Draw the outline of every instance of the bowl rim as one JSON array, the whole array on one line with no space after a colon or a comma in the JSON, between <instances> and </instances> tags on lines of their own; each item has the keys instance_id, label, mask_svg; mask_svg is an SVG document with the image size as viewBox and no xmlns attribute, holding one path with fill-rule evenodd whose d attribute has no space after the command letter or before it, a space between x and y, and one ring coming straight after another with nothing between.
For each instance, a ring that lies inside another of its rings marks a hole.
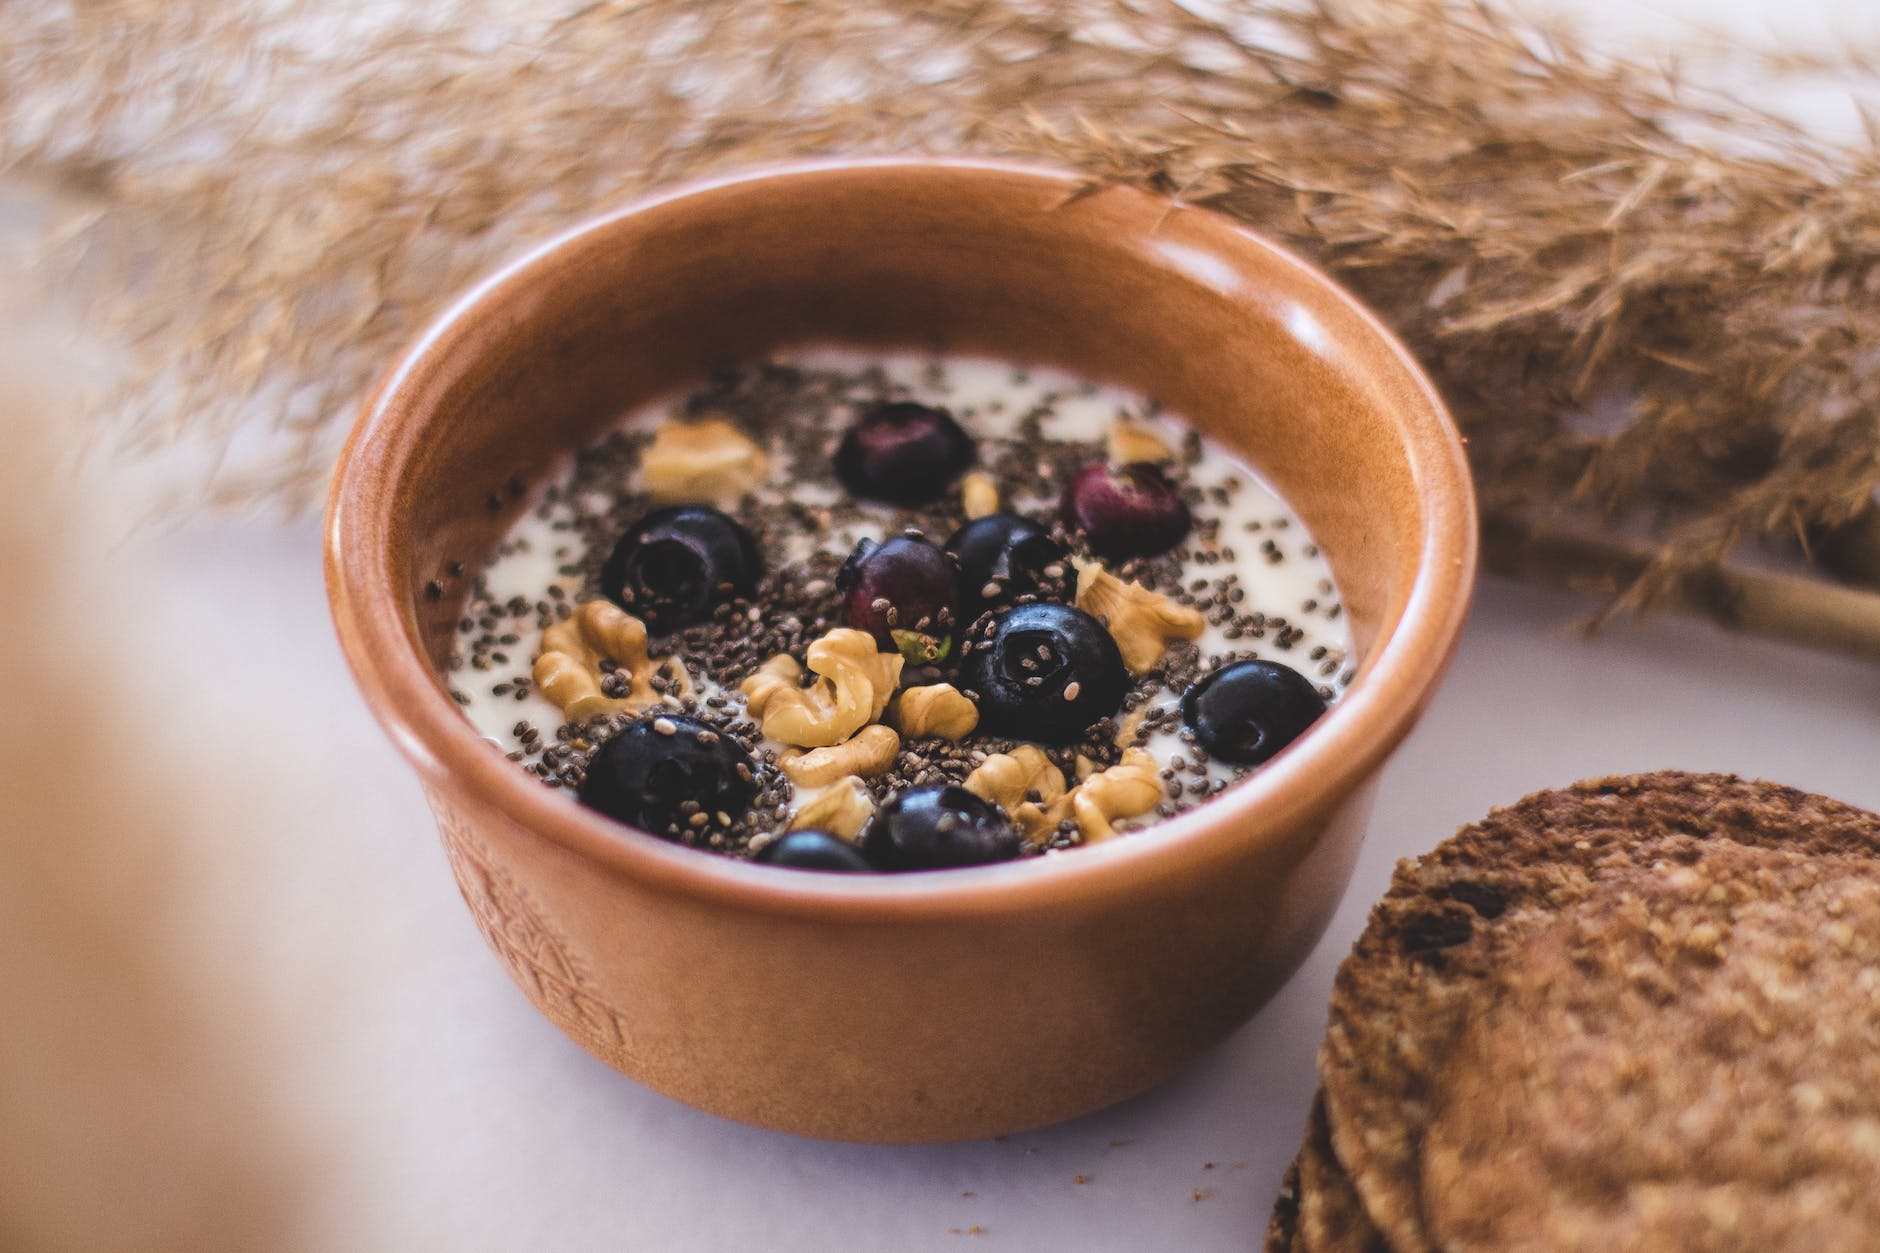
<instances>
[{"instance_id":1,"label":"bowl rim","mask_svg":"<svg viewBox=\"0 0 1880 1253\"><path fill-rule=\"evenodd\" d=\"M1422 492L1425 536L1409 595L1394 626L1365 660L1363 676L1307 737L1217 799L1157 824L1154 838L1117 840L1060 854L972 868L868 876L804 873L699 852L617 823L527 779L468 721L441 685L399 604L401 583L390 563L389 490L379 480L423 425L422 412L406 403L432 363L556 255L653 209L762 181L902 171L939 178L1018 177L1061 188L1067 202L1091 191L1090 179L1059 166L1001 158L876 156L824 158L758 165L661 189L589 218L505 263L449 304L412 342L369 394L341 453L328 496L324 546L328 600L343 652L370 711L431 788L448 781L547 842L654 889L755 912L851 924L980 918L1022 910L1074 908L1189 874L1250 842L1271 844L1363 783L1410 729L1453 655L1469 606L1477 559L1475 499L1462 438L1426 374L1389 328L1338 283L1288 249L1231 219L1184 201L1118 185L1101 192L1140 198L1147 219L1160 224L1201 214L1199 226L1288 268L1359 321L1423 404L1402 409L1411 475Z\"/></svg>"}]
</instances>

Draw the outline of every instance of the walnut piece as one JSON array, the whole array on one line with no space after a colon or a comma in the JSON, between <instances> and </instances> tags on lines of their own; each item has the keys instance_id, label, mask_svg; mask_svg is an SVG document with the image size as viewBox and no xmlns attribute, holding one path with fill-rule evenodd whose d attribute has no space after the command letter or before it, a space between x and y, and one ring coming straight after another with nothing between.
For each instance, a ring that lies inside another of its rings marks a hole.
<instances>
[{"instance_id":1,"label":"walnut piece","mask_svg":"<svg viewBox=\"0 0 1880 1253\"><path fill-rule=\"evenodd\" d=\"M681 692L690 687L685 670L675 657L656 664L648 654L646 629L640 620L606 600L591 600L580 605L571 617L548 627L543 633L540 652L532 667L533 682L543 695L559 706L570 723L577 724L607 713L638 713L659 703L678 703L656 692L651 681L660 670L678 681ZM610 697L602 693L603 658L627 670L629 687L625 697Z\"/></svg>"},{"instance_id":2,"label":"walnut piece","mask_svg":"<svg viewBox=\"0 0 1880 1253\"><path fill-rule=\"evenodd\" d=\"M998 512L1000 507L1000 496L994 479L985 471L972 471L965 475L961 482L961 491L963 511L968 519L976 519Z\"/></svg>"},{"instance_id":3,"label":"walnut piece","mask_svg":"<svg viewBox=\"0 0 1880 1253\"><path fill-rule=\"evenodd\" d=\"M1037 746L1021 745L1008 754L994 754L968 775L963 784L967 790L1006 809L1025 836L1034 841L1043 841L1069 811L1065 803L1066 787L1063 774Z\"/></svg>"},{"instance_id":4,"label":"walnut piece","mask_svg":"<svg viewBox=\"0 0 1880 1253\"><path fill-rule=\"evenodd\" d=\"M739 684L751 716L758 719L765 737L786 745L816 749L840 744L868 724L879 720L895 690L905 660L898 654L878 653L873 637L861 631L840 627L811 643L805 656L809 670L821 677L807 689L798 684L803 668L787 654L772 658Z\"/></svg>"},{"instance_id":5,"label":"walnut piece","mask_svg":"<svg viewBox=\"0 0 1880 1253\"><path fill-rule=\"evenodd\" d=\"M1201 635L1206 621L1200 611L1176 603L1134 581L1124 581L1109 573L1098 562L1075 560L1078 576L1075 606L1104 621L1131 673L1141 675L1155 666L1173 639L1193 640Z\"/></svg>"},{"instance_id":6,"label":"walnut piece","mask_svg":"<svg viewBox=\"0 0 1880 1253\"><path fill-rule=\"evenodd\" d=\"M782 755L778 763L780 769L794 784L804 787L821 787L847 775L869 778L884 773L893 763L899 752L901 738L893 729L881 724L865 726L852 737L837 745L816 748L806 752L789 750Z\"/></svg>"},{"instance_id":7,"label":"walnut piece","mask_svg":"<svg viewBox=\"0 0 1880 1253\"><path fill-rule=\"evenodd\" d=\"M1047 841L1062 821L1072 818L1080 829L1084 843L1100 842L1116 836L1115 823L1153 810L1163 795L1156 759L1145 749L1127 748L1119 765L1095 772L1067 790L1063 774L1036 746L1024 745L1007 754L995 754L968 776L963 784L971 792L1004 807L1027 838L1035 842Z\"/></svg>"},{"instance_id":8,"label":"walnut piece","mask_svg":"<svg viewBox=\"0 0 1880 1253\"><path fill-rule=\"evenodd\" d=\"M852 840L858 838L875 811L874 800L862 778L852 775L837 780L819 795L796 810L787 824L789 830L818 829Z\"/></svg>"},{"instance_id":9,"label":"walnut piece","mask_svg":"<svg viewBox=\"0 0 1880 1253\"><path fill-rule=\"evenodd\" d=\"M642 455L641 465L647 490L658 501L736 500L762 481L768 469L768 459L760 447L724 417L664 422Z\"/></svg>"},{"instance_id":10,"label":"walnut piece","mask_svg":"<svg viewBox=\"0 0 1880 1253\"><path fill-rule=\"evenodd\" d=\"M977 706L952 684L940 683L906 688L894 702L894 718L902 733L911 738L932 736L954 741L962 739L976 728L979 718Z\"/></svg>"},{"instance_id":11,"label":"walnut piece","mask_svg":"<svg viewBox=\"0 0 1880 1253\"><path fill-rule=\"evenodd\" d=\"M760 665L757 670L740 682L739 689L747 698L747 712L754 718L761 718L777 701L789 699L788 691L799 686L803 668L794 658L786 654L778 654Z\"/></svg>"},{"instance_id":12,"label":"walnut piece","mask_svg":"<svg viewBox=\"0 0 1880 1253\"><path fill-rule=\"evenodd\" d=\"M1084 844L1101 842L1117 835L1114 822L1139 816L1154 809L1164 795L1155 758L1144 748L1126 749L1120 763L1086 778L1069 796L1071 812L1082 832Z\"/></svg>"},{"instance_id":13,"label":"walnut piece","mask_svg":"<svg viewBox=\"0 0 1880 1253\"><path fill-rule=\"evenodd\" d=\"M1118 466L1134 463L1157 463L1174 461L1174 453L1160 436L1148 428L1120 418L1111 425L1107 440L1107 455L1111 463Z\"/></svg>"},{"instance_id":14,"label":"walnut piece","mask_svg":"<svg viewBox=\"0 0 1880 1253\"><path fill-rule=\"evenodd\" d=\"M1047 803L1065 794L1064 776L1040 748L1028 744L1017 747L1010 753L992 754L966 777L962 785L975 795L1011 810L1027 800L1029 793L1037 790L1041 800Z\"/></svg>"}]
</instances>

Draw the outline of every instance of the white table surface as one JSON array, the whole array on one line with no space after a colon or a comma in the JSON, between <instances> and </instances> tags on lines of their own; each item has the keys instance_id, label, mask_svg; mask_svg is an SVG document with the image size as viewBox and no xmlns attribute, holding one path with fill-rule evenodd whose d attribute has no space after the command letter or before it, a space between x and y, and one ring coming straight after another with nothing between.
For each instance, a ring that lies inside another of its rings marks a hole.
<instances>
[{"instance_id":1,"label":"white table surface","mask_svg":"<svg viewBox=\"0 0 1880 1253\"><path fill-rule=\"evenodd\" d=\"M209 520L130 533L108 506L68 557L71 602L137 607L136 629L110 632L115 746L139 746L186 783L149 798L168 868L141 904L170 936L171 975L201 1001L178 1030L221 1063L174 1076L182 1096L230 1111L215 1132L241 1145L225 1178L189 1165L223 1158L164 1147L203 1130L169 1106L171 1072L152 1066L128 1087L152 1106L122 1121L123 1153L49 1136L42 1151L72 1156L63 1229L82 1233L90 1188L99 1207L143 1205L133 1180L158 1180L162 1191L198 1189L206 1218L151 1220L149 1248L171 1230L232 1232L231 1247L378 1250L932 1249L1241 1250L1255 1246L1314 1089L1313 1063L1333 974L1398 858L1415 855L1493 806L1583 777L1666 768L1743 772L1880 808L1880 667L1664 620L1586 640L1570 630L1585 601L1487 580L1447 684L1387 771L1373 824L1343 906L1305 967L1250 1024L1171 1083L1109 1111L1037 1133L940 1147L886 1149L814 1142L745 1128L684 1108L607 1070L538 1017L487 951L455 889L414 779L366 714L343 667L326 617L316 524ZM1866 2L1615 5L1615 11L1697 14L1760 37L1779 12L1791 31L1875 23ZM94 465L63 490L68 500L114 500L122 474ZM140 824L133 829L69 833L82 846L136 851ZM114 1004L79 982L68 991L110 1033ZM85 1057L56 1082L86 1085Z\"/></svg>"}]
</instances>

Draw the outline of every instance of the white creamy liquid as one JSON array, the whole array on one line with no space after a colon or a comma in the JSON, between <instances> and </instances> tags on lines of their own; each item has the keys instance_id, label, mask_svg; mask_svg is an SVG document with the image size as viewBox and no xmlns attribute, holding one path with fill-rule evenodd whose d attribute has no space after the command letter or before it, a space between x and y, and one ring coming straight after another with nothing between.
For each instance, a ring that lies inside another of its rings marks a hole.
<instances>
[{"instance_id":1,"label":"white creamy liquid","mask_svg":"<svg viewBox=\"0 0 1880 1253\"><path fill-rule=\"evenodd\" d=\"M1247 601L1239 607L1282 619L1299 634L1289 649L1277 647L1272 631L1263 639L1229 639L1226 626L1209 624L1197 642L1206 672L1230 654L1274 660L1300 671L1335 702L1355 669L1349 629L1326 562L1296 516L1246 463L1204 437L1201 459L1186 470L1189 482L1203 489L1238 483L1228 506L1209 500L1194 509L1196 519L1219 518L1220 525L1212 544L1190 535L1184 581L1237 573ZM1142 398L1058 371L979 359L827 349L798 352L779 358L781 364L853 375L873 366L888 376L892 396L946 408L982 444L1013 439L1020 418L1048 399L1053 412L1041 421L1048 438L1089 443L1094 458L1102 455L1107 434L1119 417L1156 432L1172 449L1180 449L1189 429L1177 416L1154 413ZM531 688L518 700L512 685L529 674L541 634L530 621L504 625L519 639L502 650L508 663L487 671L455 668L448 679L471 723L506 753L523 752L516 728L526 720L551 743L562 713ZM491 599L501 602L517 595L534 604L556 583L572 599L578 580L560 575L557 568L579 558L578 538L553 526L571 515L566 502L542 502L521 517L483 572ZM888 506L875 506L873 524L836 527L826 537L804 536L781 552L766 552L767 563L801 561L816 544L846 555L862 538L887 539L896 514ZM834 494L824 485L793 483L778 478L788 452L779 433L769 448L773 475L757 493L816 505ZM1046 521L1056 512L1058 485L1045 482L1043 465L1027 491L1015 488L1002 507ZM643 407L624 418L623 426L652 429L682 411L682 395ZM1152 735L1146 745L1161 764L1192 752L1172 730ZM1208 782L1234 779L1234 767L1210 762ZM701 697L717 690L692 667ZM878 398L873 388L856 391L859 401ZM798 788L794 800L799 806L814 794ZM1180 696L1170 693L1155 704L1176 705ZM1196 560L1203 550L1215 554L1210 564ZM491 690L506 682L513 690L499 695Z\"/></svg>"}]
</instances>

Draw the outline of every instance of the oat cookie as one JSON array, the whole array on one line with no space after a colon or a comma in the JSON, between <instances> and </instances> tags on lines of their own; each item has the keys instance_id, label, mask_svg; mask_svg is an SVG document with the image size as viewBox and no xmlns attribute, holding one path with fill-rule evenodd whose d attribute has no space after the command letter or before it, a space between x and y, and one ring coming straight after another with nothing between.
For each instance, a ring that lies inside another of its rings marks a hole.
<instances>
[{"instance_id":1,"label":"oat cookie","mask_svg":"<svg viewBox=\"0 0 1880 1253\"><path fill-rule=\"evenodd\" d=\"M1269 1224L1262 1246L1262 1253L1291 1253L1295 1246L1298 1213L1300 1164L1297 1155L1283 1177L1280 1190L1269 1218Z\"/></svg>"},{"instance_id":2,"label":"oat cookie","mask_svg":"<svg viewBox=\"0 0 1880 1253\"><path fill-rule=\"evenodd\" d=\"M1332 1145L1371 1219L1393 1248L1409 1253L1433 1250L1419 1191L1421 1151L1441 1073L1464 1030L1482 1011L1485 989L1536 934L1607 884L1638 874L1666 857L1700 858L1717 842L1870 858L1880 854L1880 817L1858 808L1788 788L1726 776L1666 772L1591 781L1526 798L1471 825L1421 859L1402 863L1337 977L1320 1064Z\"/></svg>"},{"instance_id":3,"label":"oat cookie","mask_svg":"<svg viewBox=\"0 0 1880 1253\"><path fill-rule=\"evenodd\" d=\"M1432 1082L1430 1122L1421 1147L1424 1212L1434 1241L1452 1253L1635 1250L1865 1249L1880 1235L1880 866L1872 858L1688 841L1697 848L1612 885L1537 934L1504 973Z\"/></svg>"},{"instance_id":4,"label":"oat cookie","mask_svg":"<svg viewBox=\"0 0 1880 1253\"><path fill-rule=\"evenodd\" d=\"M1333 1152L1321 1093L1314 1103L1296 1165L1298 1170L1298 1206L1297 1235L1292 1248L1298 1253L1390 1253L1382 1237L1370 1221L1349 1178Z\"/></svg>"}]
</instances>

